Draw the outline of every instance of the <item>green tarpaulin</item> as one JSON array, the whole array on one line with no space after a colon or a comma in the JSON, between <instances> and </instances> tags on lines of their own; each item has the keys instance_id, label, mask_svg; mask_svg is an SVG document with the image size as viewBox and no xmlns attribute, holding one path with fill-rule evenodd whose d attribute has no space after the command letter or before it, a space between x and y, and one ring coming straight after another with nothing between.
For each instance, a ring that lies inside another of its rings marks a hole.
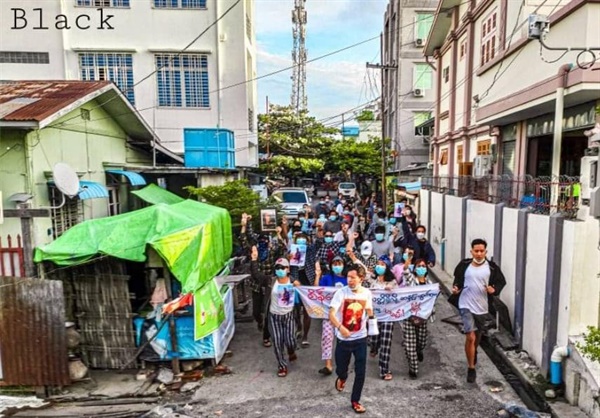
<instances>
[{"instance_id":1,"label":"green tarpaulin","mask_svg":"<svg viewBox=\"0 0 600 418\"><path fill-rule=\"evenodd\" d=\"M163 203L168 204L173 204L182 202L185 200L179 196L160 187L155 184L149 184L149 185L139 190L132 191L131 193L137 196L148 203L155 204Z\"/></svg>"},{"instance_id":2,"label":"green tarpaulin","mask_svg":"<svg viewBox=\"0 0 600 418\"><path fill-rule=\"evenodd\" d=\"M231 219L228 212L224 209L190 200L169 205L162 203L136 211L114 216L86 221L71 228L60 237L48 245L36 248L34 258L35 262L48 261L65 266L79 264L90 260L98 255L106 255L131 261L142 262L146 261L146 245L149 245L157 251L165 261L170 271L182 284L183 292L209 296L215 290L200 292L201 288L212 280L230 258L232 249ZM207 321L206 313L201 322L196 314L196 338L201 338L216 329L221 321ZM213 308L208 313L218 315L221 307Z\"/></svg>"}]
</instances>

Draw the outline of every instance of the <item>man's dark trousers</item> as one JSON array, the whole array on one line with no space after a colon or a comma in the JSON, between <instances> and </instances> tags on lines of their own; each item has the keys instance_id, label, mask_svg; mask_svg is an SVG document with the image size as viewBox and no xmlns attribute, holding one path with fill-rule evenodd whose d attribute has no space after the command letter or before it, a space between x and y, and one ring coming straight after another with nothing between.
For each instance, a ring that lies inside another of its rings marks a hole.
<instances>
[{"instance_id":1,"label":"man's dark trousers","mask_svg":"<svg viewBox=\"0 0 600 418\"><path fill-rule=\"evenodd\" d=\"M348 369L352 355L354 355L355 361L355 377L351 397L351 402L359 402L361 397L362 391L364 384L366 372L367 352L367 337L361 339L350 341L337 340L335 355L336 371L337 376L342 380L346 380L348 376Z\"/></svg>"}]
</instances>

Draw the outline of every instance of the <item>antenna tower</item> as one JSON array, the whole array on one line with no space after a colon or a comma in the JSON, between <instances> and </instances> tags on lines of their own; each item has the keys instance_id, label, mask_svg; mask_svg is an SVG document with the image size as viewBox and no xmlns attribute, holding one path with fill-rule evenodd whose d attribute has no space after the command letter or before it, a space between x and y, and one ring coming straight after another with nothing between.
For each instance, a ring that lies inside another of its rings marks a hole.
<instances>
[{"instance_id":1,"label":"antenna tower","mask_svg":"<svg viewBox=\"0 0 600 418\"><path fill-rule=\"evenodd\" d=\"M306 33L307 13L305 9L306 0L294 0L294 8L292 11L293 35L293 49L292 54L294 69L293 67L291 105L297 114L307 109L307 100L305 88L306 82L306 68L307 52L305 46Z\"/></svg>"}]
</instances>

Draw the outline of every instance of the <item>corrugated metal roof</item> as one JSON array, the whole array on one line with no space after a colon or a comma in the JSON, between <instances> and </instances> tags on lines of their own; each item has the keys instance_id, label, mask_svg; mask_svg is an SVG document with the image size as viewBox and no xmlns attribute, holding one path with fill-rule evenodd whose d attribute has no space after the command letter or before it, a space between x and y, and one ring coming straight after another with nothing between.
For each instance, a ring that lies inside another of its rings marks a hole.
<instances>
[{"instance_id":1,"label":"corrugated metal roof","mask_svg":"<svg viewBox=\"0 0 600 418\"><path fill-rule=\"evenodd\" d=\"M87 199L102 198L109 198L108 190L101 184L96 182L79 180L81 190L78 194L78 197L83 200Z\"/></svg>"},{"instance_id":2,"label":"corrugated metal roof","mask_svg":"<svg viewBox=\"0 0 600 418\"><path fill-rule=\"evenodd\" d=\"M74 102L93 92L109 85L111 81L9 81L0 83L0 111L3 115L0 119L6 121L41 121ZM7 113L11 107L15 108ZM26 99L30 99L28 104Z\"/></svg>"},{"instance_id":3,"label":"corrugated metal roof","mask_svg":"<svg viewBox=\"0 0 600 418\"><path fill-rule=\"evenodd\" d=\"M125 176L129 181L132 186L146 185L147 184L144 178L144 177L137 173L131 171L119 170L106 170L107 173L110 173Z\"/></svg>"}]
</instances>

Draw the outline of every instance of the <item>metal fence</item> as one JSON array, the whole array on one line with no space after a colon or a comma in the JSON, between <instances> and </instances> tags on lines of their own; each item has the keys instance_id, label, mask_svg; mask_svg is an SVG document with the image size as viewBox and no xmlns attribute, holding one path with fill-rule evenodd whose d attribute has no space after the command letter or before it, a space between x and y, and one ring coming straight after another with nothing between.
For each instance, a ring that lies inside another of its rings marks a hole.
<instances>
[{"instance_id":1,"label":"metal fence","mask_svg":"<svg viewBox=\"0 0 600 418\"><path fill-rule=\"evenodd\" d=\"M569 218L576 218L580 203L580 191L581 187L579 177L561 176L557 178L553 177L536 177L528 176L520 177L487 175L483 177L463 176L428 176L422 178L422 189L453 195L459 197L468 197L477 200L495 204L504 203L509 207L518 208L530 208L534 213L549 214L555 211L564 215ZM558 189L558 202L553 208L551 204L551 194L553 189Z\"/></svg>"}]
</instances>

